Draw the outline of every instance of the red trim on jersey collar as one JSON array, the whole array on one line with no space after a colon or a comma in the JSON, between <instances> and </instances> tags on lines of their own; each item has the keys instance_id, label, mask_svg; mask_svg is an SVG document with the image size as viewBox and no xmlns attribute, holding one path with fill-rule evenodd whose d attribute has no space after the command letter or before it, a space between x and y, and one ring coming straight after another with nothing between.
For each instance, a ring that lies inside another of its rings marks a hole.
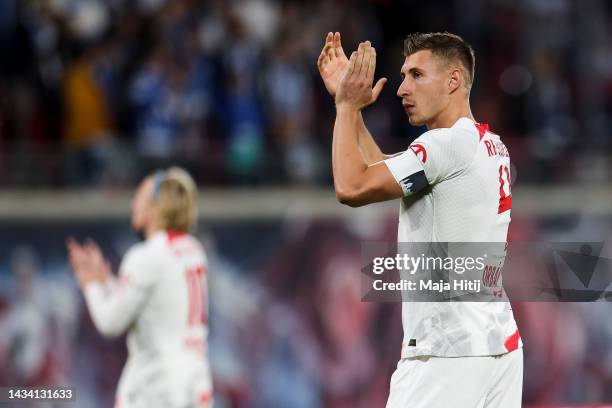
<instances>
[{"instance_id":1,"label":"red trim on jersey collar","mask_svg":"<svg viewBox=\"0 0 612 408\"><path fill-rule=\"evenodd\" d=\"M475 127L476 127L479 133L480 139L479 137L479 142L484 136L485 132L490 130L489 127L489 125L485 123L481 124L479 123L475 123Z\"/></svg>"},{"instance_id":2,"label":"red trim on jersey collar","mask_svg":"<svg viewBox=\"0 0 612 408\"><path fill-rule=\"evenodd\" d=\"M167 236L169 241L171 242L178 238L182 237L182 236L186 235L186 232L178 230L167 230Z\"/></svg>"}]
</instances>

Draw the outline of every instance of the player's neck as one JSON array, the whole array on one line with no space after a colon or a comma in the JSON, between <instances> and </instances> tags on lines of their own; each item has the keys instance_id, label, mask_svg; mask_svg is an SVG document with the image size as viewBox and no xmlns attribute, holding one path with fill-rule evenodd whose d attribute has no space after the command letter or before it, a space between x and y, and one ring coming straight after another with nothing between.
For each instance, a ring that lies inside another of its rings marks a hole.
<instances>
[{"instance_id":1,"label":"player's neck","mask_svg":"<svg viewBox=\"0 0 612 408\"><path fill-rule=\"evenodd\" d=\"M451 104L430 121L426 123L428 130L440 128L449 128L453 126L460 118L465 117L475 121L474 117L472 113L468 102L466 101L465 103L457 104Z\"/></svg>"},{"instance_id":2,"label":"player's neck","mask_svg":"<svg viewBox=\"0 0 612 408\"><path fill-rule=\"evenodd\" d=\"M153 235L158 232L162 230L157 224L158 223L152 223L146 226L144 233L145 239L148 239Z\"/></svg>"}]
</instances>

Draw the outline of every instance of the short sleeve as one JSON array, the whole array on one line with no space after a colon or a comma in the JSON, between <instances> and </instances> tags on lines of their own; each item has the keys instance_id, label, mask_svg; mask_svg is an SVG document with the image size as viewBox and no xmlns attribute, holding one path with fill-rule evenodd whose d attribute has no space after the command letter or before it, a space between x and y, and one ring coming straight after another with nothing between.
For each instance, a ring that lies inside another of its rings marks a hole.
<instances>
[{"instance_id":1,"label":"short sleeve","mask_svg":"<svg viewBox=\"0 0 612 408\"><path fill-rule=\"evenodd\" d=\"M428 182L424 172L424 168L422 163L410 148L403 153L388 159L384 161L393 176L402 189L405 196L416 193L428 186Z\"/></svg>"},{"instance_id":2,"label":"short sleeve","mask_svg":"<svg viewBox=\"0 0 612 408\"><path fill-rule=\"evenodd\" d=\"M429 183L433 185L443 181L454 177L462 172L469 166L473 159L478 145L478 139L469 132L461 130L441 129L436 129L427 132L422 135L413 142L410 147L421 160Z\"/></svg>"},{"instance_id":3,"label":"short sleeve","mask_svg":"<svg viewBox=\"0 0 612 408\"><path fill-rule=\"evenodd\" d=\"M452 132L448 129L435 129L425 133L415 140L403 154L386 160L386 164L406 195L419 191L429 185L434 185L457 175L467 168L473 159L476 149L478 139L471 137L469 133L459 132Z\"/></svg>"}]
</instances>

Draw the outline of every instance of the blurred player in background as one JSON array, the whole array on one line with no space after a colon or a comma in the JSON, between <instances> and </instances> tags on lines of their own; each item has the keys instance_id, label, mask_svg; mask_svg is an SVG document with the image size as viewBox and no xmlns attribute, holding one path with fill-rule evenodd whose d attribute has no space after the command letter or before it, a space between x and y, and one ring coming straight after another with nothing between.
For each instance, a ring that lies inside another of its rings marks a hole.
<instances>
[{"instance_id":1,"label":"blurred player in background","mask_svg":"<svg viewBox=\"0 0 612 408\"><path fill-rule=\"evenodd\" d=\"M121 264L118 279L114 279L108 263L95 243L91 242L81 245L70 238L68 243L69 260L85 296L87 306L96 327L105 336L117 336L127 331L128 358L118 385L116 407L125 408L155 407L172 408L207 408L212 406L212 384L206 352L207 327L206 322L206 274L207 260L201 244L188 232L197 219L197 188L191 177L181 168L170 168L145 178L137 189L132 206L132 226L138 232L144 234L145 241L134 246L127 252Z\"/></svg>"},{"instance_id":2,"label":"blurred player in background","mask_svg":"<svg viewBox=\"0 0 612 408\"><path fill-rule=\"evenodd\" d=\"M329 33L318 61L320 73L329 93L335 97L336 117L333 136L332 159L335 190L339 201L350 206L360 206L401 197L398 233L398 242L506 242L511 205L508 152L498 135L490 132L487 125L477 123L471 113L469 96L474 77L475 56L472 49L461 37L447 33L413 34L407 37L404 44L405 61L401 69L402 82L397 92L412 126L426 125L428 130L414 141L405 152L392 156L383 155L364 124L360 110L376 101L386 81L383 77L373 86L376 61L376 51L367 40L347 59L341 45L340 33ZM387 408L479 407L520 407L522 390L522 344L509 302L403 303L402 314L404 333L400 362L392 377Z\"/></svg>"},{"instance_id":3,"label":"blurred player in background","mask_svg":"<svg viewBox=\"0 0 612 408\"><path fill-rule=\"evenodd\" d=\"M70 377L70 370L72 359L72 349L78 313L76 300L71 283L56 276L43 276L39 255L32 246L20 245L10 253L10 266L15 285L5 319L0 315L0 370L4 367L11 385L34 386L52 384L67 384ZM3 354L6 354L6 366L2 366Z\"/></svg>"}]
</instances>

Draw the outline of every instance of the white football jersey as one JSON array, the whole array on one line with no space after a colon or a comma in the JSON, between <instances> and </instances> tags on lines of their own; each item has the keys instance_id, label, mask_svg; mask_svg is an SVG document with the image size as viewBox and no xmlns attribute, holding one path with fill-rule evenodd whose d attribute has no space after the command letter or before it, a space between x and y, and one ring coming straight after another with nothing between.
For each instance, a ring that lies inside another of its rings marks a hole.
<instances>
[{"instance_id":1,"label":"white football jersey","mask_svg":"<svg viewBox=\"0 0 612 408\"><path fill-rule=\"evenodd\" d=\"M477 242L481 243L506 242L511 210L510 161L508 152L498 135L491 133L486 125L477 124L468 118L461 118L450 128L433 129L419 136L404 153L386 160L386 165L405 193L401 201L398 231L398 242ZM449 357L499 355L523 347L509 302L493 301L488 302L404 302L402 306L404 337L401 354L402 358L426 355Z\"/></svg>"},{"instance_id":2,"label":"white football jersey","mask_svg":"<svg viewBox=\"0 0 612 408\"><path fill-rule=\"evenodd\" d=\"M118 335L127 330L128 358L119 382L117 394L117 407L205 407L210 405L212 386L206 348L207 331L206 318L206 286L207 260L202 247L196 238L188 234L161 231L152 235L149 239L130 248L121 263L118 279L106 285L98 284L87 285L85 292L86 301L94 323L101 333L108 336Z\"/></svg>"}]
</instances>

